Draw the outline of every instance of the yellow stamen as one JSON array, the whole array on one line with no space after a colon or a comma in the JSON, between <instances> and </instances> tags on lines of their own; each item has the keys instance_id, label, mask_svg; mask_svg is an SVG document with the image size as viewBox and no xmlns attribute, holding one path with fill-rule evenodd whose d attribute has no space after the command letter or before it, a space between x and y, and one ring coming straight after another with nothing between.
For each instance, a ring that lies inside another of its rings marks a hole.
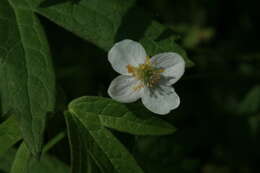
<instances>
[{"instance_id":1,"label":"yellow stamen","mask_svg":"<svg viewBox=\"0 0 260 173\"><path fill-rule=\"evenodd\" d=\"M144 64L142 64L137 67L135 67L131 65L130 64L126 66L127 69L129 73L133 75L136 79L142 81L142 84L134 87L133 89L136 91L141 89L141 88L145 86L149 87L153 87L154 85L158 83L161 77L161 73L164 72L164 69L159 69L153 66L149 57L147 56Z\"/></svg>"},{"instance_id":2,"label":"yellow stamen","mask_svg":"<svg viewBox=\"0 0 260 173\"><path fill-rule=\"evenodd\" d=\"M158 69L158 71L156 72L161 73L165 71L166 70L162 69Z\"/></svg>"},{"instance_id":3,"label":"yellow stamen","mask_svg":"<svg viewBox=\"0 0 260 173\"><path fill-rule=\"evenodd\" d=\"M128 64L127 67L127 69L129 73L133 73L135 70L135 68L131 65Z\"/></svg>"},{"instance_id":4,"label":"yellow stamen","mask_svg":"<svg viewBox=\"0 0 260 173\"><path fill-rule=\"evenodd\" d=\"M138 91L145 86L142 84L140 84L134 87L133 88L134 91Z\"/></svg>"},{"instance_id":5,"label":"yellow stamen","mask_svg":"<svg viewBox=\"0 0 260 173\"><path fill-rule=\"evenodd\" d=\"M151 65L151 61L149 56L146 56L146 59L145 64L147 65Z\"/></svg>"}]
</instances>

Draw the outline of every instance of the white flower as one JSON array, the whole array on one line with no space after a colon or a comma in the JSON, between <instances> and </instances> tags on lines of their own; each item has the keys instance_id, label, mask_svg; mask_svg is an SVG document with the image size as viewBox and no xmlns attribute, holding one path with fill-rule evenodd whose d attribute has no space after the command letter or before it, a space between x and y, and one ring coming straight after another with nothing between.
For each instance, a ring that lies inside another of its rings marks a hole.
<instances>
[{"instance_id":1,"label":"white flower","mask_svg":"<svg viewBox=\"0 0 260 173\"><path fill-rule=\"evenodd\" d=\"M158 114L166 114L180 105L180 99L174 89L171 85L177 82L183 74L185 69L185 63L182 57L176 53L170 52L158 54L149 59L144 48L140 43L128 39L116 43L111 49L108 54L108 59L114 70L121 74L112 81L107 92L114 100L125 103L128 103L136 101L141 98L143 104L151 111Z\"/></svg>"}]
</instances>

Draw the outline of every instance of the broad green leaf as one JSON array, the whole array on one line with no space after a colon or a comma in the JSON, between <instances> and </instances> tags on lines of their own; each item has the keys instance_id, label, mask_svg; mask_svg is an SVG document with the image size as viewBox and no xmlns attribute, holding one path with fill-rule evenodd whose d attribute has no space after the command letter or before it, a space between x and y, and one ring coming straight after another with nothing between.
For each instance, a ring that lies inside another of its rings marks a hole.
<instances>
[{"instance_id":1,"label":"broad green leaf","mask_svg":"<svg viewBox=\"0 0 260 173\"><path fill-rule=\"evenodd\" d=\"M111 164L102 150L96 145L95 144L94 140L90 135L87 130L84 129L84 127L75 117L71 116L69 112L65 112L66 124L67 124L68 134L70 144L71 156L71 172L74 173L94 173L96 170L97 172L96 163L102 173L113 173L114 171L113 166L112 168ZM93 159L95 159L95 163L94 164ZM96 158L94 157L97 156Z\"/></svg>"},{"instance_id":2,"label":"broad green leaf","mask_svg":"<svg viewBox=\"0 0 260 173\"><path fill-rule=\"evenodd\" d=\"M66 119L70 141L72 160L72 172L75 173L87 172L89 158L87 158L88 154L92 158L103 173L124 172L136 172L141 171L129 154L119 154L127 151L113 135L104 127L108 127L119 131L126 132L137 135L163 135L173 133L176 129L168 123L154 117L142 106L134 104L122 104L107 98L88 96L90 97L82 97L72 101L69 105L69 113L66 113ZM113 158L116 157L120 157L123 155L123 158ZM116 147L116 150L112 149Z\"/></svg>"},{"instance_id":3,"label":"broad green leaf","mask_svg":"<svg viewBox=\"0 0 260 173\"><path fill-rule=\"evenodd\" d=\"M39 160L37 160L33 157L32 156L30 151L25 143L22 143L17 152L11 169L11 173L69 173L69 167L65 164L57 159L49 155L45 154L43 154L42 158Z\"/></svg>"},{"instance_id":4,"label":"broad green leaf","mask_svg":"<svg viewBox=\"0 0 260 173\"><path fill-rule=\"evenodd\" d=\"M117 130L123 132L125 132L136 135L160 135L171 134L176 130L173 126L166 122L160 119L154 117L153 114L148 111L142 106L134 104L123 104L107 98L88 96L82 97L72 101L69 105L69 111L75 115L81 121L87 121L91 122L94 126L103 126Z\"/></svg>"},{"instance_id":5,"label":"broad green leaf","mask_svg":"<svg viewBox=\"0 0 260 173\"><path fill-rule=\"evenodd\" d=\"M16 150L12 148L9 149L4 153L1 155L0 154L0 172L2 173L1 171L3 171L5 173L10 173L10 168L11 170L12 163L15 157Z\"/></svg>"},{"instance_id":6,"label":"broad green leaf","mask_svg":"<svg viewBox=\"0 0 260 173\"><path fill-rule=\"evenodd\" d=\"M136 0L82 0L74 3L70 1L56 3L51 0L46 0L43 2L40 0L33 0L32 3L34 7L41 6L35 10L52 21L72 32L86 40L91 42L107 52L113 45L117 41L128 38L141 41L147 50L148 54L152 55L163 52L171 51L180 53L185 59L189 68L193 63L188 59L184 50L176 44L175 39L176 41L177 36L170 34L169 29L157 22L153 21L151 17L135 6Z\"/></svg>"},{"instance_id":7,"label":"broad green leaf","mask_svg":"<svg viewBox=\"0 0 260 173\"><path fill-rule=\"evenodd\" d=\"M15 116L13 115L12 115L5 121L1 124L0 125L0 157L4 153L12 146L21 139L21 135L20 130L18 127L17 129L18 123Z\"/></svg>"},{"instance_id":8,"label":"broad green leaf","mask_svg":"<svg viewBox=\"0 0 260 173\"><path fill-rule=\"evenodd\" d=\"M72 152L72 158L81 160L76 161L72 161L75 168L73 173L82 173L86 170L87 160L82 159L86 154L84 153L88 153L100 168L102 172L110 173L114 172L121 173L143 173L142 169L138 165L132 156L127 150L113 134L107 129L99 124L94 123L96 122L95 117L90 120L87 116L77 115L74 113L66 113L66 117L70 136L70 140ZM78 141L82 146L76 148L74 141L76 135L78 137ZM80 171L82 172L76 172L76 170ZM77 117L82 116L80 119ZM81 159L80 158L80 153L81 155ZM109 164L110 161L111 167Z\"/></svg>"},{"instance_id":9,"label":"broad green leaf","mask_svg":"<svg viewBox=\"0 0 260 173\"><path fill-rule=\"evenodd\" d=\"M1 105L3 113L11 111L18 117L19 125L25 141L33 155L37 155L41 152L42 144L42 137L45 126L45 119L47 113L53 110L54 102L54 76L49 49L43 30L40 23L26 0L1 0L0 5L0 83Z\"/></svg>"},{"instance_id":10,"label":"broad green leaf","mask_svg":"<svg viewBox=\"0 0 260 173\"><path fill-rule=\"evenodd\" d=\"M29 163L33 158L31 157L31 153L30 152L25 144L26 143L22 143L19 148L16 154L15 159L12 166L11 171L11 173L27 173L29 170Z\"/></svg>"},{"instance_id":11,"label":"broad green leaf","mask_svg":"<svg viewBox=\"0 0 260 173\"><path fill-rule=\"evenodd\" d=\"M71 158L71 172L74 173L78 172L79 173L85 172L88 173L86 170L89 165L87 164L88 162L87 152L82 145L83 145L83 142L81 142L81 132L78 131L78 128L73 121L71 116L68 115L68 113L64 113L66 114L66 122L68 131L68 135L70 144ZM87 166L84 166L85 165Z\"/></svg>"}]
</instances>

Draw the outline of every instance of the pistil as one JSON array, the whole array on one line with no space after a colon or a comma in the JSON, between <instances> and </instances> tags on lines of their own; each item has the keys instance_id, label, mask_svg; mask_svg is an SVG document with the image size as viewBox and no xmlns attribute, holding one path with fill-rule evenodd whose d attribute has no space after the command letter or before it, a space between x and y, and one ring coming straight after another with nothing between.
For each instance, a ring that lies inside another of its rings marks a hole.
<instances>
[{"instance_id":1,"label":"pistil","mask_svg":"<svg viewBox=\"0 0 260 173\"><path fill-rule=\"evenodd\" d=\"M164 69L159 69L153 66L153 65L151 62L149 57L146 57L146 59L145 63L138 66L139 67L134 67L131 65L127 65L128 72L132 74L136 79L142 81L142 84L138 85L139 86L134 87L134 90L138 90L145 86L150 87L150 88L155 86L159 81L161 77L161 73L164 72Z\"/></svg>"}]
</instances>

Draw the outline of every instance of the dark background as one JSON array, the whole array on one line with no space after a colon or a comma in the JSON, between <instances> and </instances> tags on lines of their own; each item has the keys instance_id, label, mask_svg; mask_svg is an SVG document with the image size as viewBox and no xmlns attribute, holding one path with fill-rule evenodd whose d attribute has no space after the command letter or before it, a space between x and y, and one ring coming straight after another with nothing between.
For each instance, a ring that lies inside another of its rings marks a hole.
<instances>
[{"instance_id":1,"label":"dark background","mask_svg":"<svg viewBox=\"0 0 260 173\"><path fill-rule=\"evenodd\" d=\"M183 78L174 86L182 101L180 107L169 115L160 117L170 122L179 129L174 135L160 137L135 137L114 132L135 156L142 167L149 173L194 173L198 172L205 173L259 173L260 149L259 133L260 115L260 69L259 30L259 7L256 1L250 0L244 1L238 0L140 0L135 4L151 15L153 19L169 27L172 31L181 36L177 41L187 52L189 58L196 64L191 68L187 69ZM53 54L58 86L57 103L58 107L56 114L61 116L51 116L48 125L50 130L46 135L46 140L50 139L55 133L66 128L61 114L66 108L66 104L73 99L85 95L97 95L107 97L106 91L111 80L117 75L112 69L107 61L103 61L101 57L106 57L107 53L57 26L41 16L42 22L45 28ZM65 139L53 149L52 153L69 164L69 151L67 139Z\"/></svg>"}]
</instances>

